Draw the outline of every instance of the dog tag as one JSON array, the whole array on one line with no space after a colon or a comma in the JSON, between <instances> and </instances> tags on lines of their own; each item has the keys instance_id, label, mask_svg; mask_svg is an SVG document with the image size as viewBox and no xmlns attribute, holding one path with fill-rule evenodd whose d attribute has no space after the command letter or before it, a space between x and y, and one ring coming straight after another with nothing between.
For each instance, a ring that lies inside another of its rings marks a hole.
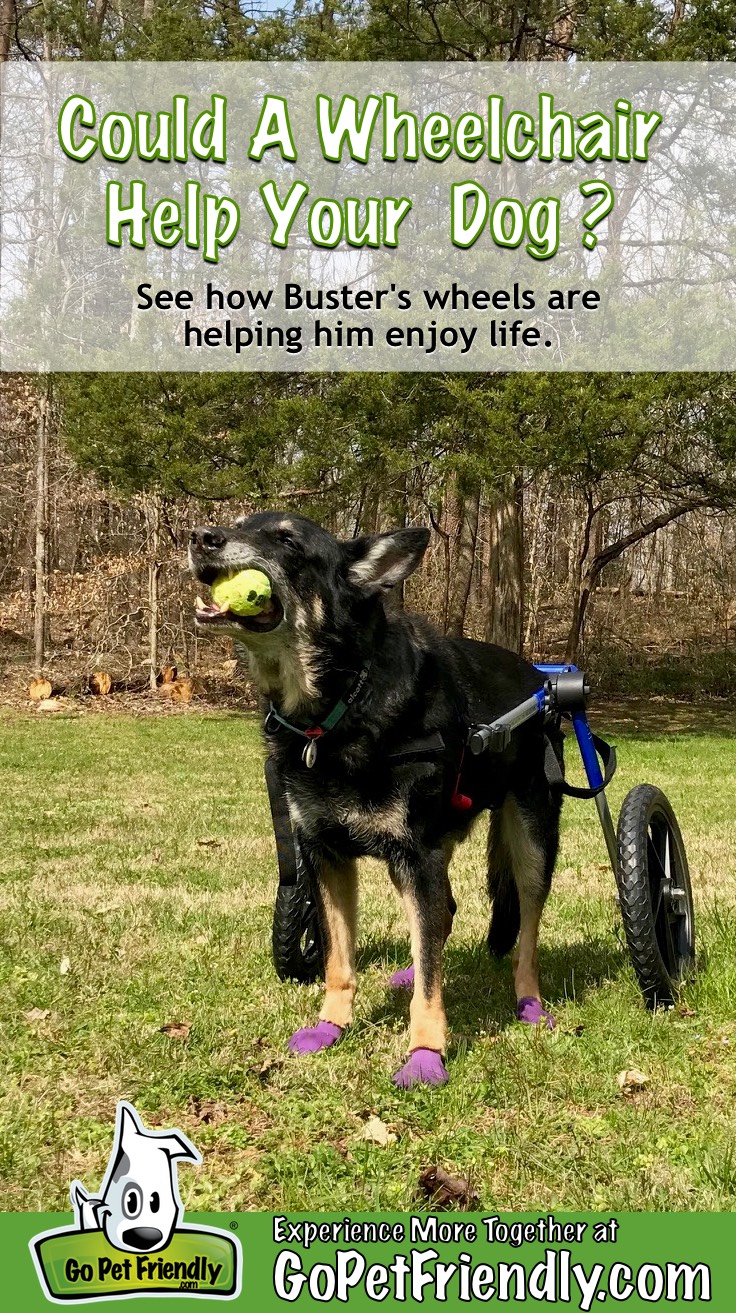
<instances>
[{"instance_id":1,"label":"dog tag","mask_svg":"<svg viewBox=\"0 0 736 1313\"><path fill-rule=\"evenodd\" d=\"M307 768L312 768L315 763L317 755L317 745L314 739L310 739L303 750L302 759Z\"/></svg>"}]
</instances>

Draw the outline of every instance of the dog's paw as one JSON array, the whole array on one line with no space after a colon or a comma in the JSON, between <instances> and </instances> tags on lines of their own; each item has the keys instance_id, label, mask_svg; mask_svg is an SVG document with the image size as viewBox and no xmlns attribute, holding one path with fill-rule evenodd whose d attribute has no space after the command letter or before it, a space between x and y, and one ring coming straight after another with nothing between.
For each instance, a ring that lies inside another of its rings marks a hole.
<instances>
[{"instance_id":1,"label":"dog's paw","mask_svg":"<svg viewBox=\"0 0 736 1313\"><path fill-rule=\"evenodd\" d=\"M540 1001L536 997L527 996L518 1000L516 1008L517 1020L527 1024L537 1025L543 1023L550 1031L556 1027L556 1023L551 1013L544 1009Z\"/></svg>"},{"instance_id":2,"label":"dog's paw","mask_svg":"<svg viewBox=\"0 0 736 1313\"><path fill-rule=\"evenodd\" d=\"M302 1055L318 1052L331 1046L342 1036L343 1028L328 1021L320 1020L315 1027L309 1027L298 1030L291 1037L288 1044L288 1051L293 1054Z\"/></svg>"},{"instance_id":3,"label":"dog's paw","mask_svg":"<svg viewBox=\"0 0 736 1313\"><path fill-rule=\"evenodd\" d=\"M407 968L398 970L391 975L388 983L390 988L395 989L413 989L414 985L415 972L413 964Z\"/></svg>"},{"instance_id":4,"label":"dog's paw","mask_svg":"<svg viewBox=\"0 0 736 1313\"><path fill-rule=\"evenodd\" d=\"M403 1089L409 1089L414 1085L420 1083L432 1085L438 1085L446 1083L449 1079L441 1053L432 1050L419 1048L413 1051L405 1064L393 1077L394 1084Z\"/></svg>"}]
</instances>

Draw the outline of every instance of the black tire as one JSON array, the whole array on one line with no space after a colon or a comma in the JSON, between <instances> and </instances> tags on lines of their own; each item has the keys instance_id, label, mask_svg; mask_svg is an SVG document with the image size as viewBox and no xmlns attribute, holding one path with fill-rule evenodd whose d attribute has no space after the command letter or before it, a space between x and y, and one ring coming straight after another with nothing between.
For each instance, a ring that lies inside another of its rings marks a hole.
<instances>
[{"instance_id":1,"label":"black tire","mask_svg":"<svg viewBox=\"0 0 736 1313\"><path fill-rule=\"evenodd\" d=\"M296 884L278 886L274 912L272 938L273 959L276 972L280 980L291 979L303 984L310 983L323 975L323 943L317 903L310 877L299 855Z\"/></svg>"},{"instance_id":2,"label":"black tire","mask_svg":"<svg viewBox=\"0 0 736 1313\"><path fill-rule=\"evenodd\" d=\"M679 984L691 968L694 960L694 911L687 859L679 826L667 797L655 786L643 784L632 789L625 799L618 822L618 853L617 876L621 909L629 952L647 1007L673 1006Z\"/></svg>"}]
</instances>

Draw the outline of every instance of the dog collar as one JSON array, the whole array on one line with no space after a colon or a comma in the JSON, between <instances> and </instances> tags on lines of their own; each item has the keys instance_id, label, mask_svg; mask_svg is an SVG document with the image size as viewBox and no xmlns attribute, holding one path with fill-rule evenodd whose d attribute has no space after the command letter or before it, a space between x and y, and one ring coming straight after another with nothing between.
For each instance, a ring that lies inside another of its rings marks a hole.
<instances>
[{"instance_id":1,"label":"dog collar","mask_svg":"<svg viewBox=\"0 0 736 1313\"><path fill-rule=\"evenodd\" d=\"M318 724L309 726L299 726L289 721L278 712L271 700L269 704L269 709L264 724L265 733L275 733L280 725L307 741L302 756L303 761L307 767L313 767L317 753L317 741L336 726L344 716L360 694L367 680L371 664L369 661L359 672L351 688L333 707L325 719Z\"/></svg>"}]
</instances>

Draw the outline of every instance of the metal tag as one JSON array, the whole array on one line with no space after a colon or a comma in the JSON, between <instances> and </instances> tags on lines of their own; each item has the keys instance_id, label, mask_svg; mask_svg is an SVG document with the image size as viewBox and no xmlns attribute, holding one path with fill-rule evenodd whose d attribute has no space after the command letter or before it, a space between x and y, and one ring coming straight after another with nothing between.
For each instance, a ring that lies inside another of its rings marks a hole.
<instances>
[{"instance_id":1,"label":"metal tag","mask_svg":"<svg viewBox=\"0 0 736 1313\"><path fill-rule=\"evenodd\" d=\"M302 759L307 768L312 768L315 763L317 755L317 745L314 739L310 739L303 750Z\"/></svg>"}]
</instances>

